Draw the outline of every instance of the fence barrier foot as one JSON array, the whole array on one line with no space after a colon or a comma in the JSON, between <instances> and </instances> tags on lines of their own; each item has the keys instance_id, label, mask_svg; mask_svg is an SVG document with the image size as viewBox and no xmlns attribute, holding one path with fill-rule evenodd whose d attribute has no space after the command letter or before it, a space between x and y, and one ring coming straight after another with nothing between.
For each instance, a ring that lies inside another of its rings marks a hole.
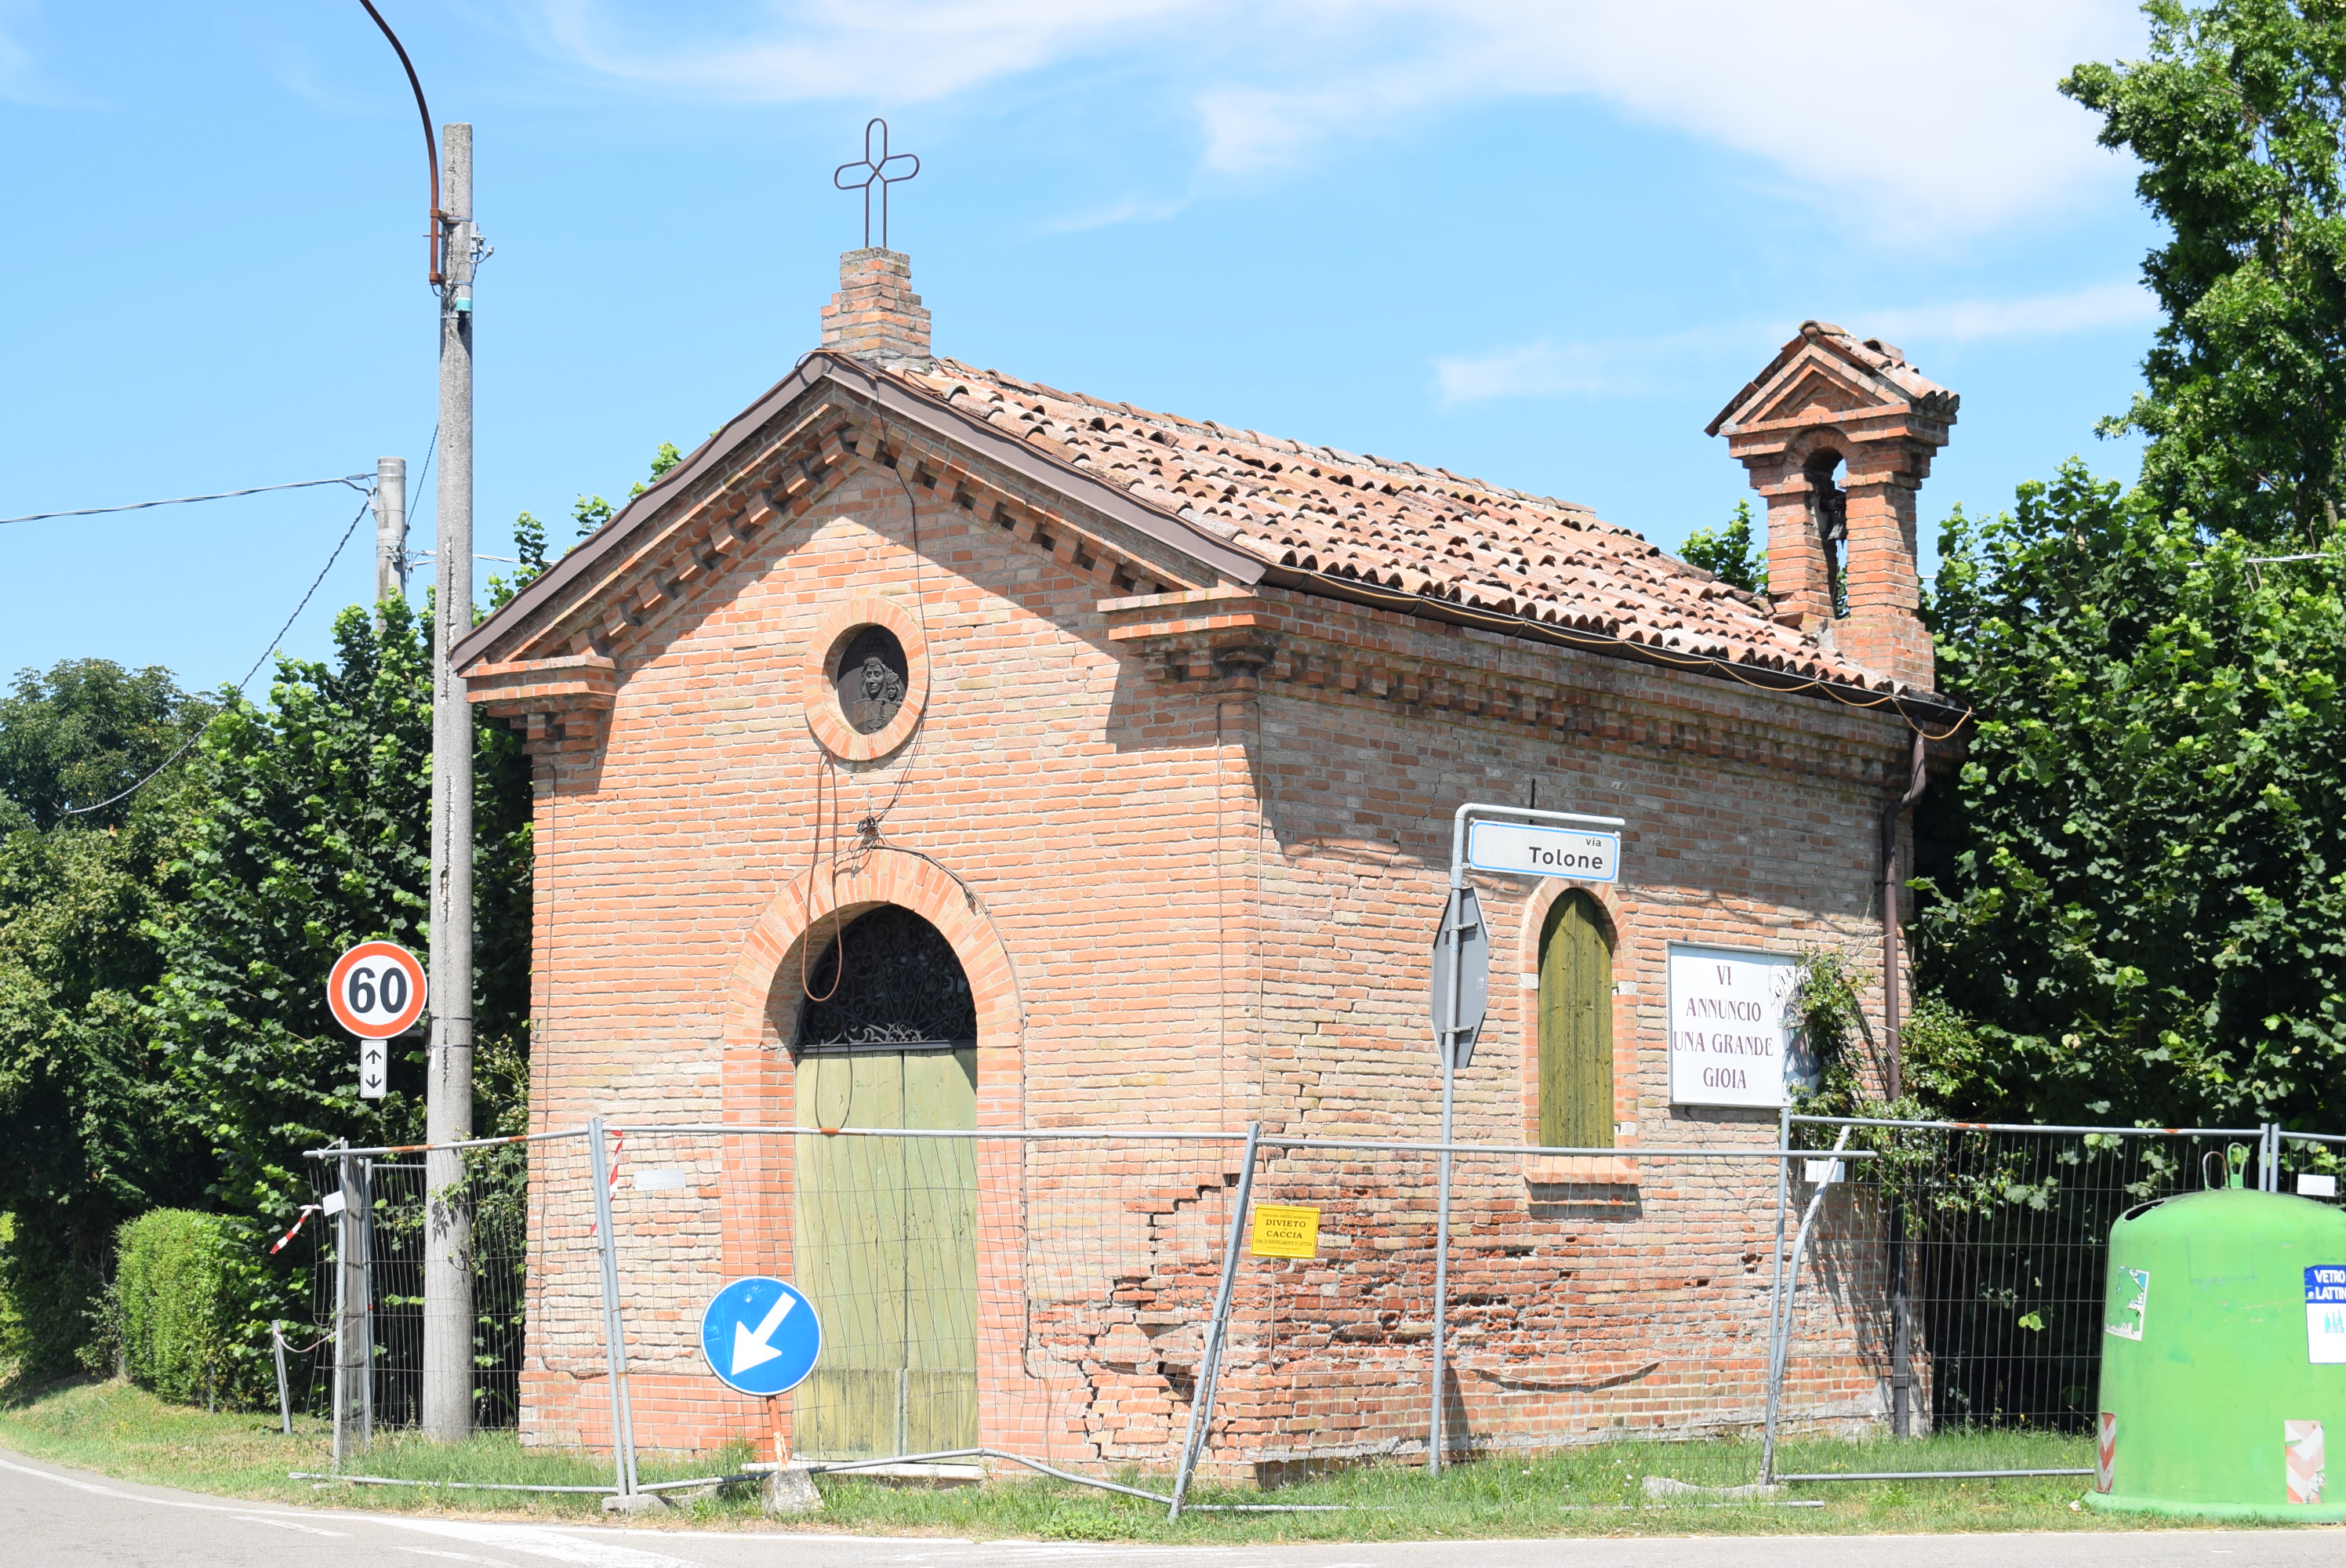
<instances>
[{"instance_id":1,"label":"fence barrier foot","mask_svg":"<svg viewBox=\"0 0 2346 1568\"><path fill-rule=\"evenodd\" d=\"M667 1511L671 1505L664 1497L657 1493L638 1492L634 1493L608 1495L602 1500L603 1511L631 1514Z\"/></svg>"},{"instance_id":2,"label":"fence barrier foot","mask_svg":"<svg viewBox=\"0 0 2346 1568\"><path fill-rule=\"evenodd\" d=\"M821 1511L822 1501L814 1484L808 1462L801 1461L777 1466L767 1475L763 1491L763 1510L770 1514L796 1514Z\"/></svg>"},{"instance_id":3,"label":"fence barrier foot","mask_svg":"<svg viewBox=\"0 0 2346 1568\"><path fill-rule=\"evenodd\" d=\"M1663 1476L1648 1475L1643 1478L1642 1487L1646 1498L1657 1501L1681 1496L1722 1499L1765 1499L1776 1497L1783 1489L1779 1485L1758 1483L1735 1486L1712 1486L1691 1483Z\"/></svg>"}]
</instances>

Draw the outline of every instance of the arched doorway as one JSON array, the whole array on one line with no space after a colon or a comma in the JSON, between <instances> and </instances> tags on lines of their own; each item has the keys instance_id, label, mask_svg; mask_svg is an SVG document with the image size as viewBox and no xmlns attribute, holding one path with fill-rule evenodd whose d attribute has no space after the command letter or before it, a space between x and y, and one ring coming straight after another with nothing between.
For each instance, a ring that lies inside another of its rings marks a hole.
<instances>
[{"instance_id":1,"label":"arched doorway","mask_svg":"<svg viewBox=\"0 0 2346 1568\"><path fill-rule=\"evenodd\" d=\"M977 1445L975 1148L964 1139L801 1138L796 1154L792 1226L795 1279L823 1317L821 1363L793 1398L794 1447L810 1457L857 1459ZM937 928L910 910L887 904L847 922L808 966L793 1042L796 1120L799 1126L964 1130L975 1128L976 1013L970 985L953 948Z\"/></svg>"}]
</instances>

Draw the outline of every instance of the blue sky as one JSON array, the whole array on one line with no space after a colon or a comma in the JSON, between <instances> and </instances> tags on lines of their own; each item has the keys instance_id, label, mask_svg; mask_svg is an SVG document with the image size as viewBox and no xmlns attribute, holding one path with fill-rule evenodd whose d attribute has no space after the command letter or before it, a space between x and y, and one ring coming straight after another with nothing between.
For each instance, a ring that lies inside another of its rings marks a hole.
<instances>
[{"instance_id":1,"label":"blue sky","mask_svg":"<svg viewBox=\"0 0 2346 1568\"><path fill-rule=\"evenodd\" d=\"M2139 55L2145 29L2131 5L2076 0L1785 0L1622 6L1545 0L719 0L686 7L585 0L378 0L416 59L436 117L476 125L478 220L495 249L478 283L478 551L510 555L509 520L527 507L566 538L575 494L622 495L664 439L688 449L811 348L840 251L862 242L860 204L830 183L876 113L924 168L895 195L892 235L933 313L939 351L1071 390L1431 464L1586 503L1668 547L1728 514L1745 482L1702 426L1808 316L1890 339L1964 400L1961 422L1922 497L1927 526L1954 504L1991 511L2073 453L2130 477L2133 450L2094 438L2093 421L2127 402L2153 321L2137 267L2156 231L2132 196L2133 168L2093 145L2096 122L2053 90L2071 63ZM362 472L382 453L421 463L434 422L435 304L423 280L422 134L403 76L357 0L254 0L231 7L0 0L0 172L12 218L0 409L0 516ZM0 529L0 673L81 655L168 665L198 687L240 677L318 572L359 503L349 491L308 492ZM363 524L285 646L321 656L332 611L371 592L371 524ZM429 484L415 500L416 548L428 548Z\"/></svg>"}]
</instances>

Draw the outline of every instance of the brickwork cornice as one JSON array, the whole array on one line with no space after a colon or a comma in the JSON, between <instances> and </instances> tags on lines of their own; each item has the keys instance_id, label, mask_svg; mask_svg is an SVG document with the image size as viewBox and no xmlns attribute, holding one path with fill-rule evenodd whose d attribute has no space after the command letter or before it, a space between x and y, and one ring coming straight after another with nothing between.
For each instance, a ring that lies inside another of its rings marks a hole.
<instances>
[{"instance_id":1,"label":"brickwork cornice","mask_svg":"<svg viewBox=\"0 0 2346 1568\"><path fill-rule=\"evenodd\" d=\"M534 752L599 750L617 686L617 667L610 658L588 654L474 667L467 675L467 696L482 711L512 723L524 731L526 748Z\"/></svg>"},{"instance_id":2,"label":"brickwork cornice","mask_svg":"<svg viewBox=\"0 0 2346 1568\"><path fill-rule=\"evenodd\" d=\"M1417 617L1265 585L1104 601L1100 606L1111 642L1132 654L1163 690L1202 695L1229 690L1255 691L1420 717L1477 723L1875 786L1906 756L1910 725L1889 703L1869 712L1812 702L1790 703L1762 688L1745 692L1572 649L1514 646L1501 634L1429 626Z\"/></svg>"}]
</instances>

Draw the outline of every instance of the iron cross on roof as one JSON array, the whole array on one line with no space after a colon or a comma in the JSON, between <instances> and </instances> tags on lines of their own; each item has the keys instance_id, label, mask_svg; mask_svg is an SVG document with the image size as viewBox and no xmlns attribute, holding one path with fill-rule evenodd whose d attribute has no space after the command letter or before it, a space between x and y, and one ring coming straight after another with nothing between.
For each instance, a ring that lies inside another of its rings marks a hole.
<instances>
[{"instance_id":1,"label":"iron cross on roof","mask_svg":"<svg viewBox=\"0 0 2346 1568\"><path fill-rule=\"evenodd\" d=\"M888 148L888 127L884 119L876 117L867 123L865 158L842 165L834 171L834 184L839 189L862 189L864 194L864 248L871 248L872 188L876 185L880 191L881 249L888 248L888 185L917 177L921 162L915 154L890 154ZM844 176L859 169L862 178L850 181Z\"/></svg>"}]
</instances>

